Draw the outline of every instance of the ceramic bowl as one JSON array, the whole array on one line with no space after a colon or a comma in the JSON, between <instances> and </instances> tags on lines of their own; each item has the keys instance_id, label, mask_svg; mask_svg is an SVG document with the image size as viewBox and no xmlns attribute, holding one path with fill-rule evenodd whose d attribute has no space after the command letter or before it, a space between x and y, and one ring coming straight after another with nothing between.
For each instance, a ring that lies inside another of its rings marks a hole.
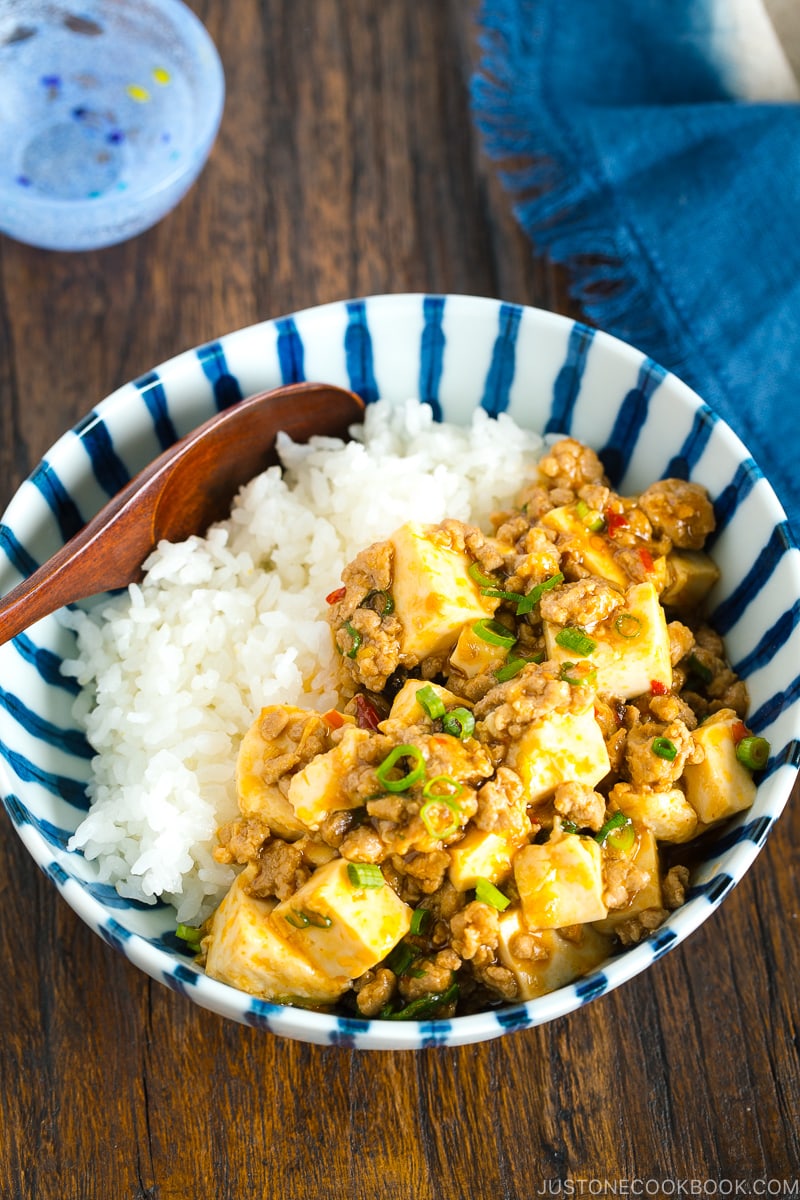
<instances>
[{"instance_id":1,"label":"ceramic bowl","mask_svg":"<svg viewBox=\"0 0 800 1200\"><path fill-rule=\"evenodd\" d=\"M306 378L348 386L368 400L417 396L450 421L465 422L478 404L493 414L505 412L534 430L568 432L602 451L614 484L630 493L665 475L689 477L705 484L714 500L718 524L712 551L723 573L712 598L713 620L751 694L750 726L771 742L772 753L753 806L704 842L705 856L695 867L686 904L646 941L613 957L589 975L540 999L450 1020L405 1022L342 1018L272 1005L203 976L173 936L175 917L171 908L134 905L94 880L91 864L65 846L88 806L83 788L91 770L91 753L72 715L73 684L58 673L61 659L73 655L72 637L53 616L0 649L0 773L5 807L21 839L61 895L90 927L147 973L207 1009L274 1033L310 1042L370 1048L414 1048L475 1042L555 1019L641 973L707 919L754 860L787 800L797 771L800 724L800 558L775 495L741 442L688 387L638 351L604 334L550 313L491 300L459 296L393 295L336 303L258 324L176 357L111 395L59 440L12 500L0 526L0 591L5 592L51 554L133 474L177 438L218 410L262 389Z\"/></svg>"},{"instance_id":2,"label":"ceramic bowl","mask_svg":"<svg viewBox=\"0 0 800 1200\"><path fill-rule=\"evenodd\" d=\"M0 231L18 240L46 249L79 250L102 247L127 239L156 223L177 204L203 168L217 132L224 100L224 76L219 58L205 27L180 0L59 0L0 0Z\"/></svg>"}]
</instances>

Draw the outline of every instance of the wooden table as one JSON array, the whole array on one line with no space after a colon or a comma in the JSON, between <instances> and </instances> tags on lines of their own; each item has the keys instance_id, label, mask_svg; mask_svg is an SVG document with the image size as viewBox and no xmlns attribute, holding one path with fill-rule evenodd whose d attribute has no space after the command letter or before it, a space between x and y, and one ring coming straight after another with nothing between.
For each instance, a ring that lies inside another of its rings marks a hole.
<instances>
[{"instance_id":1,"label":"wooden table","mask_svg":"<svg viewBox=\"0 0 800 1200\"><path fill-rule=\"evenodd\" d=\"M197 1197L279 1197L283 1200L481 1200L552 1195L631 1195L798 1195L800 1084L798 1018L800 809L792 804L748 876L700 931L639 978L563 1020L479 1046L450 1050L364 1053L285 1042L207 1014L143 975L93 935L55 894L0 815L0 1195L6 1200L193 1200ZM315 303L375 292L421 290L477 293L569 311L563 278L532 254L477 146L468 111L468 85L475 49L468 4L455 0L194 0L223 56L229 93L218 145L201 180L175 212L147 234L116 248L79 255L45 253L0 238L0 475L3 504L57 436L113 389L166 358L235 328Z\"/></svg>"}]
</instances>

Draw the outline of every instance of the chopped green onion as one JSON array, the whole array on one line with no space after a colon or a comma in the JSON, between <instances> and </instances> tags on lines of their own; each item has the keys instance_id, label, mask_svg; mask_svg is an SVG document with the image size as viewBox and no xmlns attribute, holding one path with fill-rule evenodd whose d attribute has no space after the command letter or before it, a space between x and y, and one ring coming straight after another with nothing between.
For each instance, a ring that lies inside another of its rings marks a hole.
<instances>
[{"instance_id":1,"label":"chopped green onion","mask_svg":"<svg viewBox=\"0 0 800 1200\"><path fill-rule=\"evenodd\" d=\"M345 622L343 627L350 636L352 642L350 650L346 652L348 658L355 658L356 654L362 643L362 636L358 630L349 622Z\"/></svg>"},{"instance_id":2,"label":"chopped green onion","mask_svg":"<svg viewBox=\"0 0 800 1200\"><path fill-rule=\"evenodd\" d=\"M474 633L480 638L490 644L510 649L516 641L516 637L508 628L492 618L483 618L473 624L472 628Z\"/></svg>"},{"instance_id":3,"label":"chopped green onion","mask_svg":"<svg viewBox=\"0 0 800 1200\"><path fill-rule=\"evenodd\" d=\"M700 681L706 685L712 681L713 675L711 669L698 658L695 654L691 654L688 659L688 665L693 675L697 676Z\"/></svg>"},{"instance_id":4,"label":"chopped green onion","mask_svg":"<svg viewBox=\"0 0 800 1200\"><path fill-rule=\"evenodd\" d=\"M447 712L442 721L443 731L465 742L472 734L475 727L475 720L473 714L467 709L463 707L456 707Z\"/></svg>"},{"instance_id":5,"label":"chopped green onion","mask_svg":"<svg viewBox=\"0 0 800 1200\"><path fill-rule=\"evenodd\" d=\"M516 615L520 616L531 612L544 593L557 586L564 581L564 577L562 573L557 573L534 586L520 601L517 607Z\"/></svg>"},{"instance_id":6,"label":"chopped green onion","mask_svg":"<svg viewBox=\"0 0 800 1200\"><path fill-rule=\"evenodd\" d=\"M432 918L432 911L426 908L422 907L413 911L411 919L410 934L417 936L424 934L429 925Z\"/></svg>"},{"instance_id":7,"label":"chopped green onion","mask_svg":"<svg viewBox=\"0 0 800 1200\"><path fill-rule=\"evenodd\" d=\"M421 949L403 940L397 944L385 959L385 965L397 976L401 976L406 973L411 965L422 953Z\"/></svg>"},{"instance_id":8,"label":"chopped green onion","mask_svg":"<svg viewBox=\"0 0 800 1200\"><path fill-rule=\"evenodd\" d=\"M425 995L418 997L402 1008L395 1011L390 1003L380 1013L381 1018L391 1020L401 1020L422 1019L433 1017L439 1009L451 1003L457 999L459 992L459 985L454 981L444 992Z\"/></svg>"},{"instance_id":9,"label":"chopped green onion","mask_svg":"<svg viewBox=\"0 0 800 1200\"><path fill-rule=\"evenodd\" d=\"M603 529L605 522L602 513L594 509L590 509L584 500L579 500L576 505L576 513L584 526L591 532L598 532Z\"/></svg>"},{"instance_id":10,"label":"chopped green onion","mask_svg":"<svg viewBox=\"0 0 800 1200\"><path fill-rule=\"evenodd\" d=\"M177 924L176 933L177 938L185 942L192 950L199 950L203 936L202 931L198 928L189 926L185 924Z\"/></svg>"},{"instance_id":11,"label":"chopped green onion","mask_svg":"<svg viewBox=\"0 0 800 1200\"><path fill-rule=\"evenodd\" d=\"M595 840L602 846L607 846L621 853L627 853L633 848L636 838L636 831L632 819L619 811L609 818L595 836Z\"/></svg>"},{"instance_id":12,"label":"chopped green onion","mask_svg":"<svg viewBox=\"0 0 800 1200\"><path fill-rule=\"evenodd\" d=\"M580 629L576 627L566 626L556 634L555 641L560 646L583 656L589 656L596 647L597 643Z\"/></svg>"},{"instance_id":13,"label":"chopped green onion","mask_svg":"<svg viewBox=\"0 0 800 1200\"><path fill-rule=\"evenodd\" d=\"M459 782L450 776L445 774L441 774L430 779L425 785L423 789L423 796L427 799L438 799L445 798L454 799L464 791L464 786ZM435 784L450 789L445 791L437 791Z\"/></svg>"},{"instance_id":14,"label":"chopped green onion","mask_svg":"<svg viewBox=\"0 0 800 1200\"><path fill-rule=\"evenodd\" d=\"M426 772L425 763L421 752L418 747L406 744L394 748L379 766L376 771L376 775L381 786L388 792L397 793L405 791L424 779ZM389 773L395 769L397 763L404 758L412 759L414 764L405 774L399 777L392 777Z\"/></svg>"},{"instance_id":15,"label":"chopped green onion","mask_svg":"<svg viewBox=\"0 0 800 1200\"><path fill-rule=\"evenodd\" d=\"M757 736L746 736L739 741L736 747L736 757L742 764L752 770L760 770L766 765L770 754L770 744L767 739Z\"/></svg>"},{"instance_id":16,"label":"chopped green onion","mask_svg":"<svg viewBox=\"0 0 800 1200\"><path fill-rule=\"evenodd\" d=\"M431 684L427 684L416 691L416 700L426 714L431 720L435 720L444 715L446 710L445 705L441 697Z\"/></svg>"},{"instance_id":17,"label":"chopped green onion","mask_svg":"<svg viewBox=\"0 0 800 1200\"><path fill-rule=\"evenodd\" d=\"M520 603L524 598L521 593L505 591L497 588L480 588L481 595Z\"/></svg>"},{"instance_id":18,"label":"chopped green onion","mask_svg":"<svg viewBox=\"0 0 800 1200\"><path fill-rule=\"evenodd\" d=\"M614 625L616 632L622 637L626 639L631 639L636 637L640 634L642 625L641 619L629 612L624 612L616 618Z\"/></svg>"},{"instance_id":19,"label":"chopped green onion","mask_svg":"<svg viewBox=\"0 0 800 1200\"><path fill-rule=\"evenodd\" d=\"M310 926L322 929L327 929L331 927L333 922L331 917L309 910L302 910L292 909L290 914L285 914L285 920L292 926L299 929L304 929Z\"/></svg>"},{"instance_id":20,"label":"chopped green onion","mask_svg":"<svg viewBox=\"0 0 800 1200\"><path fill-rule=\"evenodd\" d=\"M372 888L376 889L382 887L385 881L379 865L370 863L362 863L348 862L347 870L350 883L355 887Z\"/></svg>"},{"instance_id":21,"label":"chopped green onion","mask_svg":"<svg viewBox=\"0 0 800 1200\"><path fill-rule=\"evenodd\" d=\"M479 877L476 882L475 892L476 900L487 904L501 912L505 910L511 902L491 881L483 877Z\"/></svg>"},{"instance_id":22,"label":"chopped green onion","mask_svg":"<svg viewBox=\"0 0 800 1200\"><path fill-rule=\"evenodd\" d=\"M586 662L576 663L566 660L560 667L559 677L561 681L566 682L572 686L594 686L597 679L597 671Z\"/></svg>"},{"instance_id":23,"label":"chopped green onion","mask_svg":"<svg viewBox=\"0 0 800 1200\"><path fill-rule=\"evenodd\" d=\"M367 594L357 607L363 608L369 608L377 613L382 617L389 615L394 611L394 601L392 595L384 589L372 589ZM375 608L371 602L379 597L382 598L380 608Z\"/></svg>"},{"instance_id":24,"label":"chopped green onion","mask_svg":"<svg viewBox=\"0 0 800 1200\"><path fill-rule=\"evenodd\" d=\"M477 563L473 561L467 569L467 573L472 580L482 588L497 588L499 582L497 578L483 573Z\"/></svg>"},{"instance_id":25,"label":"chopped green onion","mask_svg":"<svg viewBox=\"0 0 800 1200\"><path fill-rule=\"evenodd\" d=\"M437 796L429 799L421 807L419 815L426 829L431 836L439 839L447 837L456 832L460 826L461 809L449 796ZM449 810L449 819L445 818L446 824L437 825L436 817L437 811L441 816L443 807Z\"/></svg>"},{"instance_id":26,"label":"chopped green onion","mask_svg":"<svg viewBox=\"0 0 800 1200\"><path fill-rule=\"evenodd\" d=\"M523 658L510 659L501 667L494 671L494 676L499 683L505 682L515 677L531 660Z\"/></svg>"},{"instance_id":27,"label":"chopped green onion","mask_svg":"<svg viewBox=\"0 0 800 1200\"><path fill-rule=\"evenodd\" d=\"M662 759L668 761L674 761L678 753L677 748L673 742L668 738L664 737L655 737L652 743L652 749L655 754Z\"/></svg>"},{"instance_id":28,"label":"chopped green onion","mask_svg":"<svg viewBox=\"0 0 800 1200\"><path fill-rule=\"evenodd\" d=\"M560 823L562 831L571 834L577 834L579 830L578 824L570 820L562 818Z\"/></svg>"}]
</instances>

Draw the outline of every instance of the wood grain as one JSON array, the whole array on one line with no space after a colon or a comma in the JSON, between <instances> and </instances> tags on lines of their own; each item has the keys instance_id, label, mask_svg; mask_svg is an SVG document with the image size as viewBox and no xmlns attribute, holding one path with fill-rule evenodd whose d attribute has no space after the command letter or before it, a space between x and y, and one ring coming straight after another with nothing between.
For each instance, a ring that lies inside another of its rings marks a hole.
<instances>
[{"instance_id":1,"label":"wood grain","mask_svg":"<svg viewBox=\"0 0 800 1200\"><path fill-rule=\"evenodd\" d=\"M662 1195L675 1195L681 1180L705 1183L796 1180L800 1166L800 1073L797 1019L800 819L796 796L759 859L717 914L651 971L567 1018L484 1045L450 1050L367 1054L282 1041L220 1019L151 981L87 930L38 871L3 813L0 817L0 1195L7 1200L174 1200L276 1196L284 1200L522 1200L542 1194L598 1195L598 1180L613 1188L663 1181ZM155 229L122 246L83 255L49 254L0 239L0 497L5 502L53 441L111 390L174 354L235 328L308 305L377 291L464 291L572 312L564 276L535 255L515 224L507 198L479 152L468 112L468 85L475 52L469 5L457 0L236 0L194 0L224 59L228 91L223 128L207 169L185 201Z\"/></svg>"}]
</instances>

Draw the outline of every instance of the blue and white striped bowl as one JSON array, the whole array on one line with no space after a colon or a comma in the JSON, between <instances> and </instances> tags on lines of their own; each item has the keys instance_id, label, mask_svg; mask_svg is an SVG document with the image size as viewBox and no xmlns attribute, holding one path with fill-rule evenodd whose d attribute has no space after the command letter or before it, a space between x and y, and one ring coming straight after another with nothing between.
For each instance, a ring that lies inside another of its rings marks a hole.
<instances>
[{"instance_id":1,"label":"blue and white striped bowl","mask_svg":"<svg viewBox=\"0 0 800 1200\"><path fill-rule=\"evenodd\" d=\"M9 817L32 856L83 920L148 974L216 1013L296 1039L369 1048L415 1048L482 1041L563 1015L639 973L706 919L753 862L788 797L797 772L800 729L800 556L792 544L783 510L746 449L727 426L684 384L628 345L556 315L492 300L459 296L394 295L331 304L253 326L173 359L104 399L78 426L60 439L15 496L0 525L0 592L5 592L50 555L134 474L174 440L240 397L287 382L309 379L347 385L367 399L421 397L439 416L462 423L478 405L542 432L569 432L600 450L615 485L630 493L665 475L690 477L706 485L714 500L719 525L712 549L723 575L713 598L713 619L751 693L751 726L771 741L772 755L753 806L707 842L707 856L695 871L688 901L649 940L613 958L583 979L538 1000L448 1021L412 1023L348 1019L271 1005L204 977L173 938L174 915L169 908L134 905L93 880L91 864L65 846L87 807L84 786L91 770L91 752L72 716L73 682L59 676L60 660L72 654L71 636L51 617L0 650L0 780Z\"/></svg>"}]
</instances>

